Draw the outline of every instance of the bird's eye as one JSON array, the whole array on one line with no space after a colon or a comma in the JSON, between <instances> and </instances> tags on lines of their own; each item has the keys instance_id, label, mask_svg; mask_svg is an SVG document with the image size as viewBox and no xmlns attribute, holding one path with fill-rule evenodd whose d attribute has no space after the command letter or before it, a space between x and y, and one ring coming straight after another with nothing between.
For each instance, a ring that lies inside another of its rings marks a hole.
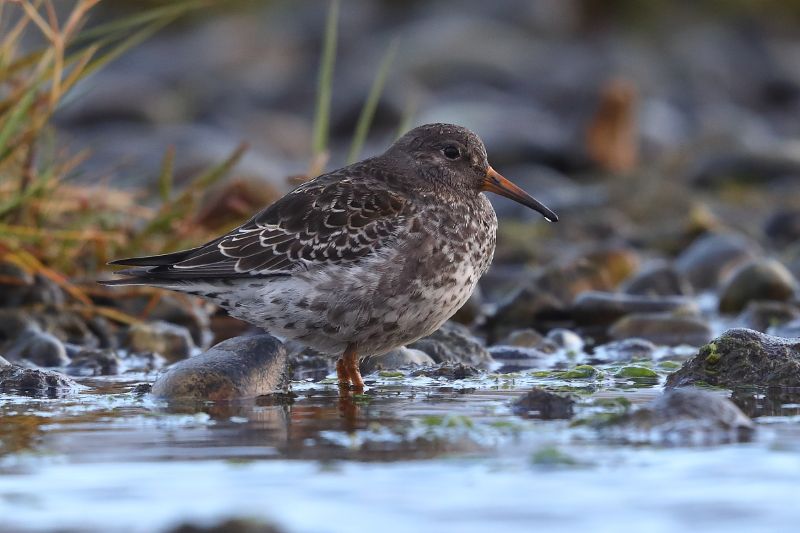
<instances>
[{"instance_id":1,"label":"bird's eye","mask_svg":"<svg viewBox=\"0 0 800 533\"><path fill-rule=\"evenodd\" d=\"M461 154L459 149L455 146L446 146L442 151L443 153L448 159L454 160L459 158Z\"/></svg>"}]
</instances>

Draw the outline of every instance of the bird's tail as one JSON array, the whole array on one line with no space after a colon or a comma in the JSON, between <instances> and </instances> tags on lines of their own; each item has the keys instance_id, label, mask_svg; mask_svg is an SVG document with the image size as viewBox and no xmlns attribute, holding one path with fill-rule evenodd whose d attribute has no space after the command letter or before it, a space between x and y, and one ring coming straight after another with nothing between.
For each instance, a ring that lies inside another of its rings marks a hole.
<instances>
[{"instance_id":1,"label":"bird's tail","mask_svg":"<svg viewBox=\"0 0 800 533\"><path fill-rule=\"evenodd\" d=\"M181 290L181 286L187 285L179 280L165 278L156 272L183 260L199 248L158 255L127 258L111 261L108 265L120 265L138 267L118 271L113 274L125 276L125 278L109 280L99 280L98 283L107 286L118 286L141 285L160 287L176 290Z\"/></svg>"}]
</instances>

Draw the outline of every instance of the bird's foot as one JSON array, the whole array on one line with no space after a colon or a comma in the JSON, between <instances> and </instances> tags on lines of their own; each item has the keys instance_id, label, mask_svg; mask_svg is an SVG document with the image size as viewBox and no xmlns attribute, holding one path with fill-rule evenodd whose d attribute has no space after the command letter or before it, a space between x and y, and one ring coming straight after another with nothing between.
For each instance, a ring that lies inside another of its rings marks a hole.
<instances>
[{"instance_id":1,"label":"bird's foot","mask_svg":"<svg viewBox=\"0 0 800 533\"><path fill-rule=\"evenodd\" d=\"M358 355L354 347L351 344L345 351L341 358L337 360L336 367L340 389L358 392L363 392L364 388L364 382L358 366L359 362Z\"/></svg>"}]
</instances>

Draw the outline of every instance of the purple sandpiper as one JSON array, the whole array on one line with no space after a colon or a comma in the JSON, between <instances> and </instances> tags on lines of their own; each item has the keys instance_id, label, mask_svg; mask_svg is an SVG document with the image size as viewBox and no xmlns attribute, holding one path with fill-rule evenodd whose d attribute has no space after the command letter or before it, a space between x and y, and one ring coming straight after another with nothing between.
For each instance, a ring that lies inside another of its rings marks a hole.
<instances>
[{"instance_id":1,"label":"purple sandpiper","mask_svg":"<svg viewBox=\"0 0 800 533\"><path fill-rule=\"evenodd\" d=\"M383 353L433 333L465 303L492 261L496 241L497 217L484 191L498 193L540 212L550 222L559 219L555 213L495 171L489 164L483 142L470 129L448 124L429 124L415 128L398 139L385 153L319 176L299 186L232 231L196 248L162 255L117 260L110 263L135 267L118 272L126 278L102 282L109 285L150 285L208 298L235 316L280 337L294 339L325 354L340 355L336 365L339 382L361 391L364 384L358 368L359 357Z\"/></svg>"}]
</instances>

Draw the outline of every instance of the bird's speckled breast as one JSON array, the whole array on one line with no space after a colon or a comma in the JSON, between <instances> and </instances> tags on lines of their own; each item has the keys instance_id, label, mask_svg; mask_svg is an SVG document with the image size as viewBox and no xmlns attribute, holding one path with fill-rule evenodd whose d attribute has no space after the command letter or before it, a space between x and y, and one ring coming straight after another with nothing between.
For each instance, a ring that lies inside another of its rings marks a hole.
<instances>
[{"instance_id":1,"label":"bird's speckled breast","mask_svg":"<svg viewBox=\"0 0 800 533\"><path fill-rule=\"evenodd\" d=\"M336 352L349 342L355 342L362 355L381 353L400 345L406 344L435 331L467 301L481 276L489 267L495 250L497 219L488 199L481 193L471 202L454 202L446 205L437 200L428 203L409 221L408 232L398 235L396 243L386 255L339 273L330 300L320 293L319 298L328 301L325 322L303 340L313 347L337 343L331 349Z\"/></svg>"},{"instance_id":2,"label":"bird's speckled breast","mask_svg":"<svg viewBox=\"0 0 800 533\"><path fill-rule=\"evenodd\" d=\"M285 278L277 278L256 291L256 299L269 304L260 308L270 310L255 318L253 308L232 310L233 315L246 313L245 319L259 323L273 333L297 340L325 353L340 354L349 343L355 343L361 355L378 354L411 342L436 330L464 304L491 263L496 243L497 219L490 202L482 193L470 201L444 203L434 200L418 202L419 210L408 218L406 231L398 232L393 244L369 259L352 264L349 268L319 268Z\"/></svg>"}]
</instances>

